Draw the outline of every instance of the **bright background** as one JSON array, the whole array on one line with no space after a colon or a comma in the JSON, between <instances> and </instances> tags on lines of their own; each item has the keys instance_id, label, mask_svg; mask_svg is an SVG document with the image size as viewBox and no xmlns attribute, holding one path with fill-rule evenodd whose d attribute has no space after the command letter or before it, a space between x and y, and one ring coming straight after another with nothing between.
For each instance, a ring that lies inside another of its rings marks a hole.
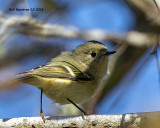
<instances>
[{"instance_id":1,"label":"bright background","mask_svg":"<svg viewBox=\"0 0 160 128\"><path fill-rule=\"evenodd\" d=\"M98 104L96 108L97 114L118 114L139 112L143 112L156 111L160 110L160 91L158 73L156 64L156 60L154 55L150 55L149 60L140 68L135 77L132 73L132 71L136 70L142 62L143 59L150 54L151 50L150 49L142 59L138 61L136 65L120 83L110 91L102 101ZM59 24L66 26L74 25L82 30L95 29L102 29L112 33L122 32L125 33L133 29L136 23L136 19L133 13L127 5L121 0L99 0L101 1L95 0L92 1L88 0L77 1L63 0L59 2L60 6L65 4L69 2L68 8L60 13L57 13L47 20L46 23ZM22 117L31 116L39 116L40 104L40 91L36 88L27 84L22 86L18 86L10 91L0 92L0 118ZM56 53L58 55L62 51L72 50L73 49L80 44L84 43L84 40L78 39L71 40L59 39L49 38L51 39L45 39L46 44L38 44L39 48L43 49L37 54L31 55L22 59L17 62L19 63L14 63L6 67L0 67L0 81L4 81L9 78L20 72L26 71L46 63L55 55L51 56L44 55L43 52L48 50L48 47L57 47L58 49ZM37 7L41 7L45 10L41 12L28 12L8 11L10 0L0 0L0 11L5 12L8 16L19 15L31 15L37 19L44 20L49 11L47 8L49 6L44 6L44 1L40 0L29 0L25 2L20 2L16 5L10 7L26 8ZM24 49L24 51L26 47L31 47L33 42L38 42L36 37L29 37L22 35L17 34L13 36L4 43L1 47L1 51L2 53L4 48L13 53L11 53L8 55L15 54L15 48ZM43 105L43 110L46 115L55 115L58 107L53 104L51 100L44 96ZM113 47L110 42L103 41L101 42L105 43L112 51ZM1 56L0 61L4 61ZM63 14L66 10L67 14ZM121 65L118 66L121 68Z\"/></svg>"}]
</instances>

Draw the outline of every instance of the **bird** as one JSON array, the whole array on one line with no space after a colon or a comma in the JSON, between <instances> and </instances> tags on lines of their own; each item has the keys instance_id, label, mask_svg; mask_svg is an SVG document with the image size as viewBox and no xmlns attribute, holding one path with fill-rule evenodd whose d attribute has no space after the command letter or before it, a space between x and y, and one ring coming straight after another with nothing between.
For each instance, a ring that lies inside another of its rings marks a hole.
<instances>
[{"instance_id":1,"label":"bird","mask_svg":"<svg viewBox=\"0 0 160 128\"><path fill-rule=\"evenodd\" d=\"M19 77L13 80L11 84L17 85L25 83L26 84L32 85L40 89L41 91L41 106L40 115L44 120L44 116L42 108L42 95L43 93L55 103L66 104L72 104L76 107L85 115L87 115L85 111L80 108L77 104L81 103L85 103L87 101L96 94L96 92L103 78L107 72L108 68L108 56L115 53L115 51L108 51L108 48L102 43L98 41L92 40L90 40L78 46L75 50L64 52L63 52L59 55L46 64L30 70L25 72L15 74L19 76Z\"/></svg>"}]
</instances>

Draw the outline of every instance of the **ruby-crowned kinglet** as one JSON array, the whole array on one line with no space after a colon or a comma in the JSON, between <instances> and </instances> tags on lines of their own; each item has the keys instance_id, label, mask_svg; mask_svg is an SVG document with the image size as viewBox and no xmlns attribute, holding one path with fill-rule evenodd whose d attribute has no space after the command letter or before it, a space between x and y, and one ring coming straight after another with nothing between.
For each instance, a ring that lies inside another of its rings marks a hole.
<instances>
[{"instance_id":1,"label":"ruby-crowned kinglet","mask_svg":"<svg viewBox=\"0 0 160 128\"><path fill-rule=\"evenodd\" d=\"M108 55L115 53L115 51L109 52L106 46L103 44L97 41L89 41L79 46L74 50L70 52L63 52L58 56L45 65L39 67L23 73L19 73L18 75L23 75L23 76L17 79L18 83L18 84L25 83L35 86L43 90L44 94L56 103L65 104L69 104L70 102L79 103L83 103L90 99L95 93L102 79L105 75L107 71L108 61Z\"/></svg>"}]
</instances>

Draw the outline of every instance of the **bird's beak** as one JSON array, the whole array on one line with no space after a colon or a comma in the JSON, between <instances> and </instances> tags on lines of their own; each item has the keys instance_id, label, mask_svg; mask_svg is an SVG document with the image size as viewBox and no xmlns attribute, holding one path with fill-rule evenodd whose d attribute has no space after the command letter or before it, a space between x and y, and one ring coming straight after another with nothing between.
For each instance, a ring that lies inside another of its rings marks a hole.
<instances>
[{"instance_id":1,"label":"bird's beak","mask_svg":"<svg viewBox=\"0 0 160 128\"><path fill-rule=\"evenodd\" d=\"M104 54L108 56L109 55L116 53L116 51L108 51Z\"/></svg>"}]
</instances>

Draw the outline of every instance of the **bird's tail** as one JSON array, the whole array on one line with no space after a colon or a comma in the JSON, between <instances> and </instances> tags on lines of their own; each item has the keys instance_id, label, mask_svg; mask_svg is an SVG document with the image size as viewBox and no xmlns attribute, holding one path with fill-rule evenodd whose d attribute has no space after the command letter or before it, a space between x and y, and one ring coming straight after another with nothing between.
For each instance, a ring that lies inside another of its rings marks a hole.
<instances>
[{"instance_id":1,"label":"bird's tail","mask_svg":"<svg viewBox=\"0 0 160 128\"><path fill-rule=\"evenodd\" d=\"M7 90L12 88L23 83L24 83L25 80L28 79L28 76L24 76L24 77L17 78L15 79L9 80L6 82L0 82L0 91Z\"/></svg>"}]
</instances>

